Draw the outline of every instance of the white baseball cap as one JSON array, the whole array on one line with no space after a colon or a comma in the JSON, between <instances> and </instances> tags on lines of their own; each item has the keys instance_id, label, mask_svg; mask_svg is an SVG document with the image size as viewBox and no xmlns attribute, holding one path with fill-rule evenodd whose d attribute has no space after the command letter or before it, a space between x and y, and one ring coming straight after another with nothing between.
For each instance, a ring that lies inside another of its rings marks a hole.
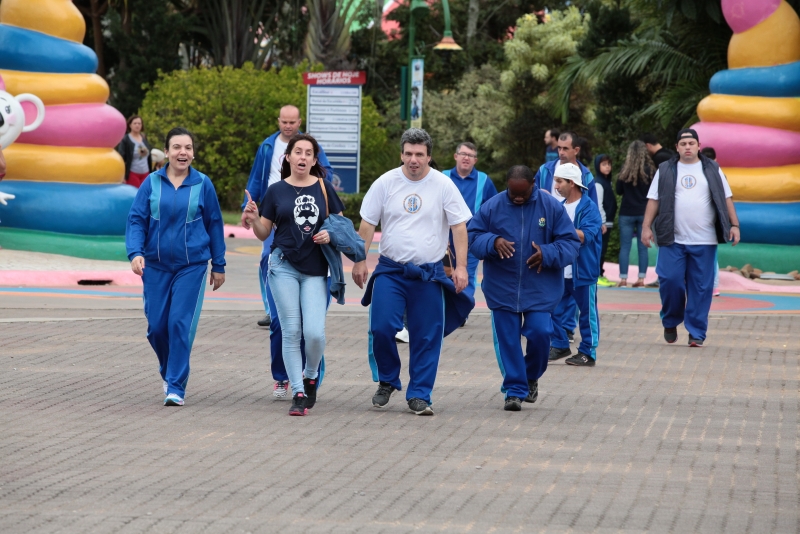
<instances>
[{"instance_id":1,"label":"white baseball cap","mask_svg":"<svg viewBox=\"0 0 800 534\"><path fill-rule=\"evenodd\" d=\"M558 165L553 176L572 181L578 186L584 189L589 189L582 183L582 173L580 169L577 165L570 163L565 163Z\"/></svg>"}]
</instances>

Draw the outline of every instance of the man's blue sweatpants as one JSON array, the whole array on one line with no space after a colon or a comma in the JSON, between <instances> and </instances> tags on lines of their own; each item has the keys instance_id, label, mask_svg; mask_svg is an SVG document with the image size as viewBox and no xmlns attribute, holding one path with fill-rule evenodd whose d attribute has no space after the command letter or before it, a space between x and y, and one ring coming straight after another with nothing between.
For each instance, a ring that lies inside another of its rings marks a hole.
<instances>
[{"instance_id":1,"label":"man's blue sweatpants","mask_svg":"<svg viewBox=\"0 0 800 534\"><path fill-rule=\"evenodd\" d=\"M467 272L468 270L468 283L467 287L462 291L466 294L474 298L475 293L477 285L477 271L480 260L472 254L468 252Z\"/></svg>"},{"instance_id":2,"label":"man's blue sweatpants","mask_svg":"<svg viewBox=\"0 0 800 534\"><path fill-rule=\"evenodd\" d=\"M405 399L419 398L431 405L431 392L435 382L444 335L444 298L442 285L435 282L425 282L420 279L409 279L400 274L382 274L375 279L369 319L370 323L371 356L370 365L379 381L387 382L397 389L402 390L400 378L401 363L395 337L396 333L403 329L403 317L407 308L409 340L409 382Z\"/></svg>"},{"instance_id":3,"label":"man's blue sweatpants","mask_svg":"<svg viewBox=\"0 0 800 534\"><path fill-rule=\"evenodd\" d=\"M270 315L270 346L271 372L273 380L278 381L289 381L283 358L282 345L282 332L279 318L273 296L266 278L268 271L268 266L269 256L262 257L260 265L259 272L265 274L264 280L261 281L262 287L265 287L268 309L267 313ZM322 385L325 369L325 360L323 354L318 371L317 384L317 389ZM300 347L302 359L302 365L304 370L306 361L305 350L305 340L301 336L301 342ZM328 276L327 285L329 291L330 289L331 279ZM329 293L327 304L329 306L331 298Z\"/></svg>"},{"instance_id":4,"label":"man's blue sweatpants","mask_svg":"<svg viewBox=\"0 0 800 534\"><path fill-rule=\"evenodd\" d=\"M272 243L273 243L275 232L273 231L263 243L262 248L261 260L259 266L259 273L258 273L261 295L266 315L270 315L272 321L273 318L269 310L274 309L274 302L270 304L270 299L267 295L268 287L268 281L267 277L268 271L268 260Z\"/></svg>"},{"instance_id":5,"label":"man's blue sweatpants","mask_svg":"<svg viewBox=\"0 0 800 534\"><path fill-rule=\"evenodd\" d=\"M656 272L659 277L659 291L662 303L661 317L664 328L675 328L683 322L690 335L696 339L705 340L708 326L708 317L713 297L714 265L716 258L717 245L683 245L678 243L660 247L657 261Z\"/></svg>"},{"instance_id":6,"label":"man's blue sweatpants","mask_svg":"<svg viewBox=\"0 0 800 534\"><path fill-rule=\"evenodd\" d=\"M564 278L565 287L563 296L552 317L553 325L553 332L550 343L552 347L563 349L569 348L569 340L564 330L566 322L575 316L569 302L572 298L577 305L579 313L579 327L581 335L581 342L577 350L596 360L596 349L599 343L600 334L597 301L597 284L575 287L573 278Z\"/></svg>"},{"instance_id":7,"label":"man's blue sweatpants","mask_svg":"<svg viewBox=\"0 0 800 534\"><path fill-rule=\"evenodd\" d=\"M524 312L520 313L503 310L491 310L494 346L497 359L503 379L501 390L508 398L513 396L523 399L529 394L528 381L538 380L547 368L552 325L551 314L546 312ZM527 339L526 351L523 356L520 340L522 335Z\"/></svg>"},{"instance_id":8,"label":"man's blue sweatpants","mask_svg":"<svg viewBox=\"0 0 800 534\"><path fill-rule=\"evenodd\" d=\"M204 295L208 265L205 263L184 267L175 272L160 270L146 265L143 275L143 290L144 310L148 323L147 337L158 358L161 377L168 385L168 394L174 393L184 399L190 368L190 354L200 316Z\"/></svg>"}]
</instances>

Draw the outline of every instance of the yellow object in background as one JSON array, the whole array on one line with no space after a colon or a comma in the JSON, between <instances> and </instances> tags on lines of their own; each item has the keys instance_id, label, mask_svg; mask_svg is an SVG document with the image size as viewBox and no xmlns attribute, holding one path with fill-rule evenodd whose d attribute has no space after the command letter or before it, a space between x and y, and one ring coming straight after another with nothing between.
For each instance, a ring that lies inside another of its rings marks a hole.
<instances>
[{"instance_id":1,"label":"yellow object in background","mask_svg":"<svg viewBox=\"0 0 800 534\"><path fill-rule=\"evenodd\" d=\"M793 9L783 0L777 9L766 20L743 32L732 36L728 49L728 65L730 69L749 67L756 67L780 65L800 60L800 19Z\"/></svg>"},{"instance_id":2,"label":"yellow object in background","mask_svg":"<svg viewBox=\"0 0 800 534\"><path fill-rule=\"evenodd\" d=\"M0 5L0 23L6 24L37 31L56 37L82 43L86 28L84 18L70 0L1 0Z\"/></svg>"},{"instance_id":3,"label":"yellow object in background","mask_svg":"<svg viewBox=\"0 0 800 534\"><path fill-rule=\"evenodd\" d=\"M122 183L125 170L124 162L119 154L112 148L83 148L23 144L15 143L3 151L7 163L6 180L13 180L51 182L68 182L92 184L107 184Z\"/></svg>"},{"instance_id":4,"label":"yellow object in background","mask_svg":"<svg viewBox=\"0 0 800 534\"><path fill-rule=\"evenodd\" d=\"M698 104L697 111L698 115L703 122L737 123L775 128L794 131L800 131L800 98L751 97L717 94L712 94L705 98Z\"/></svg>"},{"instance_id":5,"label":"yellow object in background","mask_svg":"<svg viewBox=\"0 0 800 534\"><path fill-rule=\"evenodd\" d=\"M734 201L757 202L800 202L800 165L788 165L786 166L759 168L748 168L726 167L722 169L731 188Z\"/></svg>"},{"instance_id":6,"label":"yellow object in background","mask_svg":"<svg viewBox=\"0 0 800 534\"><path fill-rule=\"evenodd\" d=\"M7 91L13 95L24 93L31 93L36 95L47 105L90 103L105 103L109 97L109 88L104 79L96 74L70 74L36 73L6 70L0 70Z\"/></svg>"}]
</instances>

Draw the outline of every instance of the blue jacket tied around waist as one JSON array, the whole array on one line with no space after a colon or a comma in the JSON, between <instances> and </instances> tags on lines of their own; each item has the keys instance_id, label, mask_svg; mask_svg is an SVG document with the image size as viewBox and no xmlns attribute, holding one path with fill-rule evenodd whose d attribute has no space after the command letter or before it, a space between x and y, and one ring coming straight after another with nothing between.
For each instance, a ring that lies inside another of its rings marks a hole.
<instances>
[{"instance_id":1,"label":"blue jacket tied around waist","mask_svg":"<svg viewBox=\"0 0 800 534\"><path fill-rule=\"evenodd\" d=\"M345 305L345 284L341 254L343 254L354 262L364 261L366 256L364 240L355 232L352 221L342 215L330 214L322 225L321 230L329 231L330 243L322 245L322 251L328 263L331 277L330 293L336 300L338 304Z\"/></svg>"},{"instance_id":2,"label":"blue jacket tied around waist","mask_svg":"<svg viewBox=\"0 0 800 534\"><path fill-rule=\"evenodd\" d=\"M154 268L173 272L188 265L206 263L211 260L212 272L225 273L225 254L224 229L220 207L213 184L207 176L190 167L189 174L177 189L169 182L166 166L147 177L139 189L129 213L126 231L126 245L129 261L138 256L144 256L146 268Z\"/></svg>"},{"instance_id":3,"label":"blue jacket tied around waist","mask_svg":"<svg viewBox=\"0 0 800 534\"><path fill-rule=\"evenodd\" d=\"M578 253L580 242L572 222L560 202L550 195L536 188L527 202L521 205L513 204L504 190L484 204L468 225L471 254L484 261L482 287L489 309L515 312L545 312L552 313L561 299L564 290L563 269L574 261ZM513 242L515 251L511 258L501 259L493 246L498 236ZM531 241L538 245L542 252L542 271L537 273L539 267L529 269L525 261L536 252Z\"/></svg>"},{"instance_id":4,"label":"blue jacket tied around waist","mask_svg":"<svg viewBox=\"0 0 800 534\"><path fill-rule=\"evenodd\" d=\"M423 264L418 266L411 263L402 264L394 261L384 256L380 256L378 265L367 283L366 290L361 302L363 306L369 306L372 301L373 286L377 277L386 274L400 274L409 279L420 279L426 282L440 283L444 290L445 312L444 336L448 335L461 326L474 307L474 299L462 291L461 293L456 293L455 286L451 279L446 276L441 262Z\"/></svg>"},{"instance_id":5,"label":"blue jacket tied around waist","mask_svg":"<svg viewBox=\"0 0 800 534\"><path fill-rule=\"evenodd\" d=\"M586 192L584 192L575 212L574 227L584 232L584 241L580 246L578 256L573 263L573 277L574 287L580 287L595 284L600 274L600 258L602 245L601 216L596 203L591 200Z\"/></svg>"}]
</instances>

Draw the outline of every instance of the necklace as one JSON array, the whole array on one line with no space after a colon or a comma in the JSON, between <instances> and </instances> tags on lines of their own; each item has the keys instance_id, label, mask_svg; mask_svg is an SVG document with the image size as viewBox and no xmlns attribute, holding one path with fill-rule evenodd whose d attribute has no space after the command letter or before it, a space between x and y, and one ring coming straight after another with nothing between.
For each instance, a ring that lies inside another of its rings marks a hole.
<instances>
[{"instance_id":1,"label":"necklace","mask_svg":"<svg viewBox=\"0 0 800 534\"><path fill-rule=\"evenodd\" d=\"M310 187L308 186L313 185L313 183L306 186L299 186L300 190L299 190L292 184L287 181L291 187L295 190L296 195L299 196L301 192L305 187Z\"/></svg>"}]
</instances>

